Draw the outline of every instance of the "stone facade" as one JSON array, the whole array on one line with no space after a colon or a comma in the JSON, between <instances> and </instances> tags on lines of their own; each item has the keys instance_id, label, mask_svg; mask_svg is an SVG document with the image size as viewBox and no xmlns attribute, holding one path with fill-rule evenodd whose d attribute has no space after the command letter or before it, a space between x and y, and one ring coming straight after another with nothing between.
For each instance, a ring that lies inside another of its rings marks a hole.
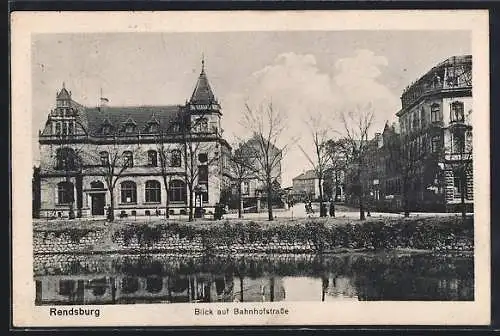
<instances>
[{"instance_id":1,"label":"stone facade","mask_svg":"<svg viewBox=\"0 0 500 336\"><path fill-rule=\"evenodd\" d=\"M401 98L402 108L397 114L400 126L400 135L404 145L418 149L418 154L413 159L418 167L411 182L411 188L415 203L424 207L439 203L441 210L456 210L456 205L461 204L463 197L468 209L472 212L473 198L472 152L472 126L471 115L473 110L472 89L472 56L462 56L452 57L438 64L404 91Z\"/></svg>"},{"instance_id":2,"label":"stone facade","mask_svg":"<svg viewBox=\"0 0 500 336\"><path fill-rule=\"evenodd\" d=\"M102 104L96 108L83 106L72 99L72 94L64 86L57 95L55 109L50 112L45 126L39 135L40 161L40 207L37 214L40 218L69 217L72 211L78 217L103 216L110 205L112 189L115 216L165 215L167 200L170 214L187 214L191 197L195 205L200 206L199 201L202 197L202 207L210 213L219 201L224 179L228 179L230 172L225 163L232 150L223 137L220 121L222 116L221 108L214 96L203 67L191 98L183 105L122 107L108 106L107 99L102 98Z\"/></svg>"}]
</instances>

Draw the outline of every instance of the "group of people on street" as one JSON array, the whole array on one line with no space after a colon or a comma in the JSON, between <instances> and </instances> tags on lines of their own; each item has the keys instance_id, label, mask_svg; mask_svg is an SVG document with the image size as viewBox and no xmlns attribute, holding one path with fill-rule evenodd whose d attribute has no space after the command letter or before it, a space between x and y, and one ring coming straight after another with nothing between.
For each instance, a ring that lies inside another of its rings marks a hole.
<instances>
[{"instance_id":1,"label":"group of people on street","mask_svg":"<svg viewBox=\"0 0 500 336\"><path fill-rule=\"evenodd\" d=\"M327 206L328 208L328 215L331 217L335 217L335 202L333 201L328 201L329 205L328 206L326 202L322 204L322 208L320 208L320 216L322 217L326 217L327 215ZM309 202L305 202L305 206L306 214L313 214L314 212L311 201L307 201Z\"/></svg>"}]
</instances>

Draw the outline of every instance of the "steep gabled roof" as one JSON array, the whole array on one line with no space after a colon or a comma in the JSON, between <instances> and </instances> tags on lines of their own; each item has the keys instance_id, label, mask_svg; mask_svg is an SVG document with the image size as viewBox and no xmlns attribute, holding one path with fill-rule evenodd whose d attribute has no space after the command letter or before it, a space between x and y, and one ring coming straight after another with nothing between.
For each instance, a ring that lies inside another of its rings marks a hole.
<instances>
[{"instance_id":1,"label":"steep gabled roof","mask_svg":"<svg viewBox=\"0 0 500 336\"><path fill-rule=\"evenodd\" d=\"M215 103L216 101L215 97L211 88L207 77L204 68L204 61L202 61L202 69L197 81L194 91L189 102L192 104L202 104L202 105Z\"/></svg>"},{"instance_id":2,"label":"steep gabled roof","mask_svg":"<svg viewBox=\"0 0 500 336\"><path fill-rule=\"evenodd\" d=\"M133 106L119 107L91 108L84 109L84 112L88 121L88 131L90 135L100 135L100 131L106 120L116 129L119 129L124 123L133 122L136 126L136 133L143 131L148 124L153 120L157 120L160 128L167 130L174 122L180 122L180 116L181 108L176 105L167 105L165 106Z\"/></svg>"},{"instance_id":3,"label":"steep gabled roof","mask_svg":"<svg viewBox=\"0 0 500 336\"><path fill-rule=\"evenodd\" d=\"M293 180L307 180L316 179L318 178L316 172L313 170L309 170L305 172L304 172L292 179Z\"/></svg>"},{"instance_id":4,"label":"steep gabled roof","mask_svg":"<svg viewBox=\"0 0 500 336\"><path fill-rule=\"evenodd\" d=\"M65 87L65 85L63 82L63 86L60 92L58 93L56 98L59 100L67 100L71 99L71 94L69 93Z\"/></svg>"}]
</instances>

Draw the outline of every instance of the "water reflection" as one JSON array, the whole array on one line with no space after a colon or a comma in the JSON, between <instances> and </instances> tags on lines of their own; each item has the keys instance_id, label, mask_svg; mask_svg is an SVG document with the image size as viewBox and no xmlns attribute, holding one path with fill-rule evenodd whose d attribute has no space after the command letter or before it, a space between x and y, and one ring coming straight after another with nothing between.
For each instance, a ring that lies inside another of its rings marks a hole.
<instances>
[{"instance_id":1,"label":"water reflection","mask_svg":"<svg viewBox=\"0 0 500 336\"><path fill-rule=\"evenodd\" d=\"M473 258L468 256L439 256L428 254L413 255L385 254L310 255L212 256L186 256L159 254L146 256L130 255L101 256L47 255L35 256L36 304L111 304L144 303L215 302L320 301L351 300L473 300Z\"/></svg>"}]
</instances>

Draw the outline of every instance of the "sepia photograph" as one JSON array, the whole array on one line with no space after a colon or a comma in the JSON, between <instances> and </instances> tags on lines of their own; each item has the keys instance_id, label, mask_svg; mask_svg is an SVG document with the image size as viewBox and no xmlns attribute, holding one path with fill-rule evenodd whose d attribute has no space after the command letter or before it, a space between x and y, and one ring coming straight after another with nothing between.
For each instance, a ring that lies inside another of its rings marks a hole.
<instances>
[{"instance_id":1,"label":"sepia photograph","mask_svg":"<svg viewBox=\"0 0 500 336\"><path fill-rule=\"evenodd\" d=\"M14 297L23 296L18 320L37 325L117 325L141 321L141 325L268 324L323 323L327 324L390 323L399 317L381 318L381 304L394 304L407 322L421 313L426 324L455 323L489 323L489 174L485 174L489 165L488 51L487 12L365 13L340 12L302 13L158 13L113 13L102 27L88 27L84 21L102 22L105 13L38 13L39 26L29 23L30 12L14 18L13 35L23 35L12 47L23 55L22 75L13 76L13 114L14 160L20 155L13 185L15 215L13 225L14 265L24 293L15 290ZM432 316L424 311L444 303L450 308ZM242 21L233 28L223 27L223 22L240 16ZM391 23L392 13L407 16ZM191 17L182 29L171 29ZM309 316L312 308L318 311L317 319ZM56 22L69 24L63 30ZM390 22L384 29L379 22ZM33 310L38 317L27 317Z\"/></svg>"}]
</instances>

